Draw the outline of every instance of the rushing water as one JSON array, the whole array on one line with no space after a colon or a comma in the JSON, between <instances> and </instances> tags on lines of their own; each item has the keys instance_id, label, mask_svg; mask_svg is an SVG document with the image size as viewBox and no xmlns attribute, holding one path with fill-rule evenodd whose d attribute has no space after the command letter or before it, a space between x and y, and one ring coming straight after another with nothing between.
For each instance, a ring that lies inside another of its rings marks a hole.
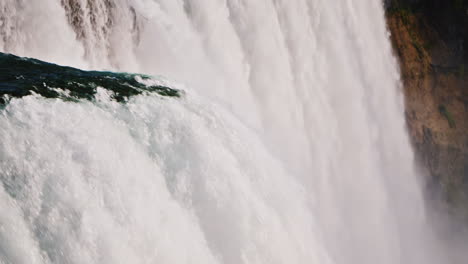
<instances>
[{"instance_id":1,"label":"rushing water","mask_svg":"<svg viewBox=\"0 0 468 264\"><path fill-rule=\"evenodd\" d=\"M17 80L26 77L29 93L3 99L0 113L0 263L223 263L410 264L448 263L448 254L433 232L414 165L413 155L405 128L402 97L397 64L392 54L381 1L374 0L0 0L0 51L86 69L138 72L163 77L109 73L115 83L75 82L73 78L96 78L106 73L80 71L22 59L39 67L25 75L24 69L10 69ZM137 86L184 90L182 96L166 97L150 92L132 93L120 100L113 88L120 79ZM66 101L79 85L94 92ZM28 81L43 83L42 88Z\"/></svg>"}]
</instances>

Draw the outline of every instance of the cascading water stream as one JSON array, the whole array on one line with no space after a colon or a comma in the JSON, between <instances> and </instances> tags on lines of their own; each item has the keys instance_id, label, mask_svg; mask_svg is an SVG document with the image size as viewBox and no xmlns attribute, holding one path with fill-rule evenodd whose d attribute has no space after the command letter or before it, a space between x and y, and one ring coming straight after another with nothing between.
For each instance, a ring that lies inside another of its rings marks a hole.
<instances>
[{"instance_id":1,"label":"cascading water stream","mask_svg":"<svg viewBox=\"0 0 468 264\"><path fill-rule=\"evenodd\" d=\"M163 99L154 95L134 95L126 103L116 102L108 90L98 87L94 100L67 101L34 95L12 99L0 111L0 263L331 263L344 264L447 263L449 257L435 236L429 220L405 127L397 64L392 55L381 2L374 0L90 0L2 0L0 4L0 51L82 68L137 72L161 76L185 85L173 85L186 91L181 98Z\"/></svg>"}]
</instances>

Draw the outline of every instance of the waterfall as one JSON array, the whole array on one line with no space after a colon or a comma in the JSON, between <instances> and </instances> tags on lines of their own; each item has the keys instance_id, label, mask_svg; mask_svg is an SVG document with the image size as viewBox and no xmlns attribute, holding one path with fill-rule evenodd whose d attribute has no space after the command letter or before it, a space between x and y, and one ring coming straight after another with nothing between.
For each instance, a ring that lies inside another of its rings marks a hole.
<instances>
[{"instance_id":1,"label":"waterfall","mask_svg":"<svg viewBox=\"0 0 468 264\"><path fill-rule=\"evenodd\" d=\"M367 0L1 0L0 5L0 51L85 69L142 73L163 78L186 93L181 99L164 99L149 95L134 95L125 104L112 100L109 91L98 89L94 99L74 102L35 95L12 99L0 111L0 263L249 263L386 264L407 263L426 264L447 263L448 257L433 229L405 126L403 97L397 63L393 56L381 1Z\"/></svg>"}]
</instances>

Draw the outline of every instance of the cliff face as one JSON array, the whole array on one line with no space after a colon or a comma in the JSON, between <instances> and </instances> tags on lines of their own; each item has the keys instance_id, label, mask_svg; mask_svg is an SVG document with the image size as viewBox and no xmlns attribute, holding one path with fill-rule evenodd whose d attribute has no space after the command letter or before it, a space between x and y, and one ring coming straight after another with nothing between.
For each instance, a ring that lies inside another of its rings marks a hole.
<instances>
[{"instance_id":1,"label":"cliff face","mask_svg":"<svg viewBox=\"0 0 468 264\"><path fill-rule=\"evenodd\" d=\"M419 0L395 0L387 3L387 17L395 52L399 59L406 100L406 115L409 131L420 162L428 170L430 186L439 191L454 211L468 222L468 65L468 0Z\"/></svg>"}]
</instances>

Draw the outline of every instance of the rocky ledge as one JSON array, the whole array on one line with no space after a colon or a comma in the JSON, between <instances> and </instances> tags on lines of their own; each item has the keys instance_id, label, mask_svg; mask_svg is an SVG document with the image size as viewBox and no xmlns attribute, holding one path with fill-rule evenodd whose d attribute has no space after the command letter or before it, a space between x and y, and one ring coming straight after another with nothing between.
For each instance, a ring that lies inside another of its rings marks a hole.
<instances>
[{"instance_id":1,"label":"rocky ledge","mask_svg":"<svg viewBox=\"0 0 468 264\"><path fill-rule=\"evenodd\" d=\"M433 191L439 193L449 205L455 215L462 217L468 224L468 66L468 0L393 0L386 2L388 26L391 33L395 53L399 59L406 101L406 115L409 132L421 165L426 169L429 176L428 182Z\"/></svg>"}]
</instances>

